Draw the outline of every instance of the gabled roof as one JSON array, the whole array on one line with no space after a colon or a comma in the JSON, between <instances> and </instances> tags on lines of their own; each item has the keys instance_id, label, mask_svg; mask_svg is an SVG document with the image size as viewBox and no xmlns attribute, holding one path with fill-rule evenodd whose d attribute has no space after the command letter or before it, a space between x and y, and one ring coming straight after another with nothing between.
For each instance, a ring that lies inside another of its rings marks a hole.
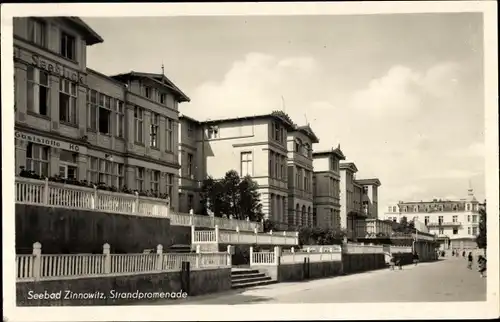
<instances>
[{"instance_id":1,"label":"gabled roof","mask_svg":"<svg viewBox=\"0 0 500 322\"><path fill-rule=\"evenodd\" d=\"M84 39L85 39L86 45L93 45L98 43L102 43L104 41L103 38L80 18L75 16L68 16L70 17L66 17L62 18L64 19L70 23L76 29L81 32Z\"/></svg>"},{"instance_id":2,"label":"gabled roof","mask_svg":"<svg viewBox=\"0 0 500 322\"><path fill-rule=\"evenodd\" d=\"M356 179L355 181L362 185L370 185L377 186L377 187L381 185L381 183L379 179L377 178L370 178L368 179Z\"/></svg>"},{"instance_id":3,"label":"gabled roof","mask_svg":"<svg viewBox=\"0 0 500 322\"><path fill-rule=\"evenodd\" d=\"M296 131L304 134L309 138L310 138L312 143L319 143L319 139L312 130L310 126L308 125L304 125L306 126L297 126Z\"/></svg>"},{"instance_id":4,"label":"gabled roof","mask_svg":"<svg viewBox=\"0 0 500 322\"><path fill-rule=\"evenodd\" d=\"M171 90L175 94L177 95L178 102L190 102L190 98L181 90L170 80L166 76L162 74L151 73L147 73L131 71L132 72L110 76L113 78L126 83L126 81L130 79L141 78L148 79Z\"/></svg>"},{"instance_id":5,"label":"gabled roof","mask_svg":"<svg viewBox=\"0 0 500 322\"><path fill-rule=\"evenodd\" d=\"M339 166L340 166L340 169L347 169L353 172L357 172L358 170L356 166L353 162L341 162Z\"/></svg>"},{"instance_id":6,"label":"gabled roof","mask_svg":"<svg viewBox=\"0 0 500 322\"><path fill-rule=\"evenodd\" d=\"M329 150L317 151L313 152L313 159L316 155L318 157L332 155L332 154L337 156L340 160L345 160L346 158L342 151L341 152L340 145L337 148Z\"/></svg>"},{"instance_id":7,"label":"gabled roof","mask_svg":"<svg viewBox=\"0 0 500 322\"><path fill-rule=\"evenodd\" d=\"M291 119L287 116L289 115L278 113L273 112L269 114L265 114L249 116L236 117L223 119L212 119L199 122L202 124L208 124L206 125L230 122L246 120L269 119L277 120L287 127L288 130L295 130L295 125L291 121Z\"/></svg>"}]
</instances>

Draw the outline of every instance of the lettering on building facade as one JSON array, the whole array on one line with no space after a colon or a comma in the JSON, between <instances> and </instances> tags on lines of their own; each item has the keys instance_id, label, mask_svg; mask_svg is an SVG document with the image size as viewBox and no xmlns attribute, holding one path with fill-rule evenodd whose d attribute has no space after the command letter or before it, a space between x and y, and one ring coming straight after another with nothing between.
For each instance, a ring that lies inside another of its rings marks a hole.
<instances>
[{"instance_id":1,"label":"lettering on building facade","mask_svg":"<svg viewBox=\"0 0 500 322\"><path fill-rule=\"evenodd\" d=\"M68 79L74 82L84 85L86 84L86 75L77 71L68 68L56 62L51 61L45 58L43 58L39 55L35 53L31 54L31 62L27 62L30 53L17 47L14 47L14 58L23 62L30 63L34 66L38 68L42 69L53 75Z\"/></svg>"},{"instance_id":2,"label":"lettering on building facade","mask_svg":"<svg viewBox=\"0 0 500 322\"><path fill-rule=\"evenodd\" d=\"M15 138L26 141L42 145L50 146L51 147L60 148L64 150L72 151L78 153L86 153L86 147L84 147L77 145L57 140L43 137L44 136L33 135L33 134L16 131L15 134Z\"/></svg>"}]
</instances>

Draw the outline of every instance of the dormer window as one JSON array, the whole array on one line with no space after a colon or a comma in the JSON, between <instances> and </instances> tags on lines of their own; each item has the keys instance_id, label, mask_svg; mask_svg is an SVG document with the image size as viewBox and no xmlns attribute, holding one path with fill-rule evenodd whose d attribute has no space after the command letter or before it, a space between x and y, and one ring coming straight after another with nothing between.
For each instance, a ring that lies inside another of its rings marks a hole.
<instances>
[{"instance_id":1,"label":"dormer window","mask_svg":"<svg viewBox=\"0 0 500 322\"><path fill-rule=\"evenodd\" d=\"M29 40L35 44L41 46L41 47L45 47L47 46L46 37L46 25L43 21L36 19L33 19L29 20Z\"/></svg>"},{"instance_id":2,"label":"dormer window","mask_svg":"<svg viewBox=\"0 0 500 322\"><path fill-rule=\"evenodd\" d=\"M61 34L60 47L60 53L62 56L71 60L75 60L76 56L75 54L76 52L76 41L74 36L67 34L69 33L62 32Z\"/></svg>"},{"instance_id":3,"label":"dormer window","mask_svg":"<svg viewBox=\"0 0 500 322\"><path fill-rule=\"evenodd\" d=\"M159 96L159 101L160 103L165 105L167 100L166 99L166 94L164 93L160 93Z\"/></svg>"},{"instance_id":4,"label":"dormer window","mask_svg":"<svg viewBox=\"0 0 500 322\"><path fill-rule=\"evenodd\" d=\"M145 97L151 99L152 97L152 88L148 87L145 87L144 89Z\"/></svg>"},{"instance_id":5,"label":"dormer window","mask_svg":"<svg viewBox=\"0 0 500 322\"><path fill-rule=\"evenodd\" d=\"M283 143L283 139L284 137L282 133L283 133L281 127L278 122L274 122L273 124L274 132L274 140L279 142L282 143Z\"/></svg>"},{"instance_id":6,"label":"dormer window","mask_svg":"<svg viewBox=\"0 0 500 322\"><path fill-rule=\"evenodd\" d=\"M219 137L219 128L216 126L212 126L207 129L207 135L208 139L214 139Z\"/></svg>"}]
</instances>

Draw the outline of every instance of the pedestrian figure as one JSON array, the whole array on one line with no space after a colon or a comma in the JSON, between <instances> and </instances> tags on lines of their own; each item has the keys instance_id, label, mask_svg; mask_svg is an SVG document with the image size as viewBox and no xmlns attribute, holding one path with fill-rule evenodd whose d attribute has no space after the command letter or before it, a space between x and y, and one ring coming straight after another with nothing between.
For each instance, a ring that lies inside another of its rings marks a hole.
<instances>
[{"instance_id":1,"label":"pedestrian figure","mask_svg":"<svg viewBox=\"0 0 500 322\"><path fill-rule=\"evenodd\" d=\"M402 265L401 256L397 256L396 261L396 265L400 268L398 269L402 270Z\"/></svg>"},{"instance_id":2,"label":"pedestrian figure","mask_svg":"<svg viewBox=\"0 0 500 322\"><path fill-rule=\"evenodd\" d=\"M479 255L478 262L479 269L478 270L480 273L481 278L485 277L486 267L486 258L485 258L481 255Z\"/></svg>"},{"instance_id":3,"label":"pedestrian figure","mask_svg":"<svg viewBox=\"0 0 500 322\"><path fill-rule=\"evenodd\" d=\"M469 252L468 257L467 256L468 262L467 267L468 269L472 269L473 259L472 252Z\"/></svg>"},{"instance_id":4,"label":"pedestrian figure","mask_svg":"<svg viewBox=\"0 0 500 322\"><path fill-rule=\"evenodd\" d=\"M413 254L413 262L415 265L416 267L419 261L419 256L417 252L415 251Z\"/></svg>"},{"instance_id":5,"label":"pedestrian figure","mask_svg":"<svg viewBox=\"0 0 500 322\"><path fill-rule=\"evenodd\" d=\"M452 255L454 258L455 254L455 250L452 250Z\"/></svg>"},{"instance_id":6,"label":"pedestrian figure","mask_svg":"<svg viewBox=\"0 0 500 322\"><path fill-rule=\"evenodd\" d=\"M462 253L462 257L465 258L466 254L466 253L464 250Z\"/></svg>"},{"instance_id":7,"label":"pedestrian figure","mask_svg":"<svg viewBox=\"0 0 500 322\"><path fill-rule=\"evenodd\" d=\"M390 257L391 256L389 261L390 269L390 270L394 270L395 263L395 259L393 255L391 253Z\"/></svg>"}]
</instances>

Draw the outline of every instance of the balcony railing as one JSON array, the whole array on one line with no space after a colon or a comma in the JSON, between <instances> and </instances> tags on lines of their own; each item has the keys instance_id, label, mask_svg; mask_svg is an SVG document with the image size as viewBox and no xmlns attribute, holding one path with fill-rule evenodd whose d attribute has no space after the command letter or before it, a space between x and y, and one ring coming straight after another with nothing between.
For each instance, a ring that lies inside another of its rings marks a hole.
<instances>
[{"instance_id":1,"label":"balcony railing","mask_svg":"<svg viewBox=\"0 0 500 322\"><path fill-rule=\"evenodd\" d=\"M427 223L428 228L429 227L448 226L458 227L462 225L461 222L431 222Z\"/></svg>"},{"instance_id":2,"label":"balcony railing","mask_svg":"<svg viewBox=\"0 0 500 322\"><path fill-rule=\"evenodd\" d=\"M242 220L178 213L171 210L167 200L163 199L140 196L136 194L130 194L114 192L79 186L29 178L17 177L15 183L15 193L16 203L23 204L95 211L116 213L139 216L163 217L171 219L171 225L213 228L217 226L222 229L248 231L263 231L263 222L254 222L247 220Z\"/></svg>"},{"instance_id":3,"label":"balcony railing","mask_svg":"<svg viewBox=\"0 0 500 322\"><path fill-rule=\"evenodd\" d=\"M228 231L220 230L218 226L216 226L215 230L211 231L203 230L192 230L192 245L215 244L231 244L229 245L239 244L275 245L298 245L298 232L275 232L271 231L267 233L261 233L256 230L252 233L247 231Z\"/></svg>"}]
</instances>

